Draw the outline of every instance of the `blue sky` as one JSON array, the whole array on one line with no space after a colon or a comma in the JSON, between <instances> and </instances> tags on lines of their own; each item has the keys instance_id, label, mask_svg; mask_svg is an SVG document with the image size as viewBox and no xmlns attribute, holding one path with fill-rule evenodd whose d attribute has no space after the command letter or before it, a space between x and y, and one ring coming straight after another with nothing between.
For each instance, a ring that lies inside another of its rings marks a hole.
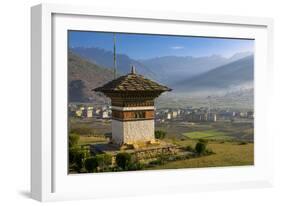
<instances>
[{"instance_id":1,"label":"blue sky","mask_svg":"<svg viewBox=\"0 0 281 206\"><path fill-rule=\"evenodd\" d=\"M238 39L214 38L184 36L147 35L139 34L130 34L116 33L116 52L118 53L125 54L134 59L145 59L164 56L191 56L195 57L216 55L220 55L225 57L229 57L236 53L243 52L254 52L254 40ZM113 49L113 33L76 31L69 31L69 47L94 47L101 48L112 51Z\"/></svg>"}]
</instances>

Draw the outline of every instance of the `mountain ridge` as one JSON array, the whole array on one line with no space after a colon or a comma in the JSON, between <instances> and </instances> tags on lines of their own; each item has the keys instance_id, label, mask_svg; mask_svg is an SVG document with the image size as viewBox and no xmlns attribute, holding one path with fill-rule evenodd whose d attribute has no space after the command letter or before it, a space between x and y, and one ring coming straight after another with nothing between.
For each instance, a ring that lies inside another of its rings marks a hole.
<instances>
[{"instance_id":1,"label":"mountain ridge","mask_svg":"<svg viewBox=\"0 0 281 206\"><path fill-rule=\"evenodd\" d=\"M187 78L186 80L180 81L171 86L178 92L197 92L205 90L206 91L212 91L219 90L223 91L239 89L244 88L248 88L253 87L254 69L254 57L255 56L251 55L222 66L216 68L196 76L192 78Z\"/></svg>"},{"instance_id":2,"label":"mountain ridge","mask_svg":"<svg viewBox=\"0 0 281 206\"><path fill-rule=\"evenodd\" d=\"M113 62L113 52L99 48L91 47L87 48L83 47L76 47L70 49L71 52L76 54L92 63L108 68L113 68L114 63ZM139 73L144 75L150 78L155 78L155 75L153 71L152 71L144 65L137 61L124 54L116 54L117 64L117 70L121 75L129 73L133 65L137 68L138 72Z\"/></svg>"},{"instance_id":3,"label":"mountain ridge","mask_svg":"<svg viewBox=\"0 0 281 206\"><path fill-rule=\"evenodd\" d=\"M130 71L132 64L136 67L138 73L143 75L153 80L160 82L160 83L170 85L176 81L179 81L182 77L182 80L188 77L192 77L228 63L229 63L250 54L252 52L244 52L240 53L237 53L228 58L218 55L204 56L200 57L184 56L166 56L158 57L147 59L140 59L136 60L131 58L127 55L123 54L117 54L117 70L121 75L126 74ZM113 68L113 52L104 49L93 47L76 47L69 50L74 53L87 60L92 63L108 68Z\"/></svg>"},{"instance_id":4,"label":"mountain ridge","mask_svg":"<svg viewBox=\"0 0 281 206\"><path fill-rule=\"evenodd\" d=\"M178 73L174 70L167 74L162 70L156 70L160 67L157 67L153 72L153 77L156 74L160 74L169 78L173 78L173 74L177 77L171 82L159 81L159 78L152 78L146 75L144 71L140 72L137 66L137 72L149 78L172 88L174 93L182 93L185 95L191 95L195 94L204 95L211 93L223 92L222 94L230 91L251 88L253 87L253 55L243 57L247 53L240 54L238 53L228 58L229 59L235 60L198 74L199 75L186 75L180 71ZM101 86L105 83L113 79L113 72L112 68L102 66L97 64L97 61L93 60L91 61L84 57L72 52L72 48L69 51L69 69L68 67L69 75L69 100L73 102L89 102L94 101L101 104L110 101L102 95L91 91L95 87ZM129 70L123 70L123 74L120 66L117 70L119 75L127 74ZM210 60L221 59L221 56L213 55L207 58ZM187 59L196 59L200 65L200 58L188 56ZM172 56L176 59L183 59L180 57ZM111 57L112 53L106 54L106 55ZM157 59L163 58L162 56ZM243 74L243 68L245 69Z\"/></svg>"},{"instance_id":5,"label":"mountain ridge","mask_svg":"<svg viewBox=\"0 0 281 206\"><path fill-rule=\"evenodd\" d=\"M102 104L109 101L104 95L93 92L92 89L101 86L105 83L113 79L113 71L106 68L101 67L84 59L69 51L68 56L68 94L69 102L90 102L94 100L97 104L98 103Z\"/></svg>"}]
</instances>

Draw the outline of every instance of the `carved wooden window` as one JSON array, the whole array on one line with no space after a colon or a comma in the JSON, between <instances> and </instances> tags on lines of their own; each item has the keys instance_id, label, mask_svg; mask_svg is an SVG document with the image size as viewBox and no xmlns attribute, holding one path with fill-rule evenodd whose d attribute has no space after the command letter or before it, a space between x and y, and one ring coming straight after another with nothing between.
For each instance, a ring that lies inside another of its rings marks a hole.
<instances>
[{"instance_id":1,"label":"carved wooden window","mask_svg":"<svg viewBox=\"0 0 281 206\"><path fill-rule=\"evenodd\" d=\"M133 114L135 114L135 118L137 119L141 118L145 118L145 111L137 111Z\"/></svg>"}]
</instances>

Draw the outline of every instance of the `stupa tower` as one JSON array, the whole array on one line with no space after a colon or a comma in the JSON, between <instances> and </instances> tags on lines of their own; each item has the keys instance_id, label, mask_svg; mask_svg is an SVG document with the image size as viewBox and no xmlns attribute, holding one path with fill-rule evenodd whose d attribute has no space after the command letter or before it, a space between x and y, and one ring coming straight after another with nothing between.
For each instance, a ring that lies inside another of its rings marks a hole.
<instances>
[{"instance_id":1,"label":"stupa tower","mask_svg":"<svg viewBox=\"0 0 281 206\"><path fill-rule=\"evenodd\" d=\"M94 91L103 93L111 99L112 109L112 143L119 145L128 144L141 144L155 141L154 132L154 120L155 114L154 99L158 97L161 93L172 90L165 86L159 84L136 73L136 71L133 66L131 72L125 76L121 76L107 83L101 87L94 89Z\"/></svg>"}]
</instances>

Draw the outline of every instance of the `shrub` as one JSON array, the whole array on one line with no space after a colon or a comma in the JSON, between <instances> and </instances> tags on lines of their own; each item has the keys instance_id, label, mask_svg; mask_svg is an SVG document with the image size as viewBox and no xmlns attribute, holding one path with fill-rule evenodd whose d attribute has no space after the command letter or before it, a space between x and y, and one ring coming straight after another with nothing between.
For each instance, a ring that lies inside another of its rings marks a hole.
<instances>
[{"instance_id":1,"label":"shrub","mask_svg":"<svg viewBox=\"0 0 281 206\"><path fill-rule=\"evenodd\" d=\"M85 156L86 156L84 151L80 150L78 150L75 154L74 158L75 168L77 172L80 172L84 165L84 160Z\"/></svg>"},{"instance_id":2,"label":"shrub","mask_svg":"<svg viewBox=\"0 0 281 206\"><path fill-rule=\"evenodd\" d=\"M194 152L194 148L190 145L186 146L184 149L187 151Z\"/></svg>"},{"instance_id":3,"label":"shrub","mask_svg":"<svg viewBox=\"0 0 281 206\"><path fill-rule=\"evenodd\" d=\"M208 149L208 147L205 152L207 154L215 154L215 151L214 153L212 149Z\"/></svg>"},{"instance_id":4,"label":"shrub","mask_svg":"<svg viewBox=\"0 0 281 206\"><path fill-rule=\"evenodd\" d=\"M123 170L128 169L129 166L131 162L131 154L124 152L122 153L118 153L116 156L116 162L117 166L123 169Z\"/></svg>"},{"instance_id":5,"label":"shrub","mask_svg":"<svg viewBox=\"0 0 281 206\"><path fill-rule=\"evenodd\" d=\"M131 162L128 167L129 170L140 170L144 169L145 165L142 163L138 161L136 162Z\"/></svg>"},{"instance_id":6,"label":"shrub","mask_svg":"<svg viewBox=\"0 0 281 206\"><path fill-rule=\"evenodd\" d=\"M80 136L74 133L70 133L69 136L69 146L70 148L76 146L78 143L80 137L78 137Z\"/></svg>"},{"instance_id":7,"label":"shrub","mask_svg":"<svg viewBox=\"0 0 281 206\"><path fill-rule=\"evenodd\" d=\"M156 130L155 133L155 138L158 139L164 139L166 136L166 132L161 130Z\"/></svg>"},{"instance_id":8,"label":"shrub","mask_svg":"<svg viewBox=\"0 0 281 206\"><path fill-rule=\"evenodd\" d=\"M99 167L100 167L101 170L103 170L109 167L112 163L112 156L108 154L99 154L95 156L97 162Z\"/></svg>"},{"instance_id":9,"label":"shrub","mask_svg":"<svg viewBox=\"0 0 281 206\"><path fill-rule=\"evenodd\" d=\"M75 163L75 157L79 150L79 148L77 147L73 147L69 149L69 163L71 164Z\"/></svg>"},{"instance_id":10,"label":"shrub","mask_svg":"<svg viewBox=\"0 0 281 206\"><path fill-rule=\"evenodd\" d=\"M207 145L208 141L207 139L199 139L198 141Z\"/></svg>"},{"instance_id":11,"label":"shrub","mask_svg":"<svg viewBox=\"0 0 281 206\"><path fill-rule=\"evenodd\" d=\"M112 156L108 154L99 154L92 157L86 158L84 164L85 168L88 172L92 172L96 170L100 170L103 171L107 169L111 166L112 162Z\"/></svg>"},{"instance_id":12,"label":"shrub","mask_svg":"<svg viewBox=\"0 0 281 206\"><path fill-rule=\"evenodd\" d=\"M164 164L169 160L170 156L168 155L160 154L162 155L159 155L157 159L150 162L151 165L163 165Z\"/></svg>"},{"instance_id":13,"label":"shrub","mask_svg":"<svg viewBox=\"0 0 281 206\"><path fill-rule=\"evenodd\" d=\"M158 159L150 161L149 164L152 165L162 165L162 161L158 158Z\"/></svg>"},{"instance_id":14,"label":"shrub","mask_svg":"<svg viewBox=\"0 0 281 206\"><path fill-rule=\"evenodd\" d=\"M98 162L96 157L89 157L91 158L87 158L85 161L84 166L85 164L85 168L88 172L92 172L96 170L98 166Z\"/></svg>"},{"instance_id":15,"label":"shrub","mask_svg":"<svg viewBox=\"0 0 281 206\"><path fill-rule=\"evenodd\" d=\"M199 154L204 154L206 151L206 143L200 142L200 141L196 144L195 149L195 151Z\"/></svg>"},{"instance_id":16,"label":"shrub","mask_svg":"<svg viewBox=\"0 0 281 206\"><path fill-rule=\"evenodd\" d=\"M161 154L159 157L159 159L162 163L163 164L168 160L169 160L170 155L165 154Z\"/></svg>"}]
</instances>

